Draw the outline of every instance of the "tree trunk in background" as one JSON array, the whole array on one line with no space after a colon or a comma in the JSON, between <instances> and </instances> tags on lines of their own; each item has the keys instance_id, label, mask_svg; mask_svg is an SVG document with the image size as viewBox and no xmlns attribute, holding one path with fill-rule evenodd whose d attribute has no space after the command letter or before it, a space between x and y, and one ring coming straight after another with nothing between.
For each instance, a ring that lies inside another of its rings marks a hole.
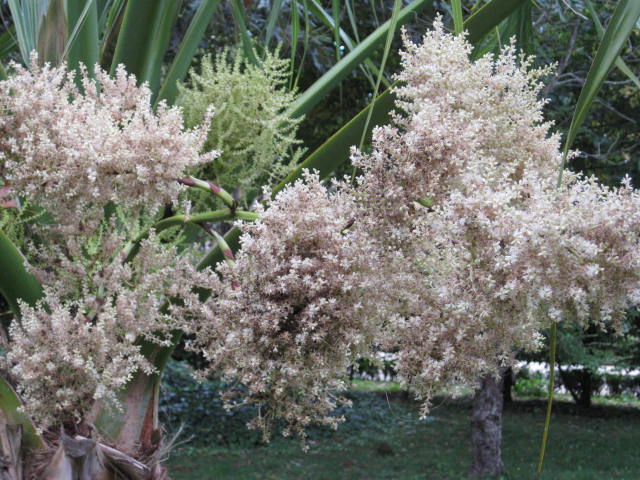
<instances>
[{"instance_id":1,"label":"tree trunk in background","mask_svg":"<svg viewBox=\"0 0 640 480\"><path fill-rule=\"evenodd\" d=\"M591 399L593 388L593 375L589 369L581 369L578 373L579 378L580 390L580 394L578 404L582 407L587 408L591 406Z\"/></svg>"},{"instance_id":2,"label":"tree trunk in background","mask_svg":"<svg viewBox=\"0 0 640 480\"><path fill-rule=\"evenodd\" d=\"M502 376L503 390L503 403L506 404L512 403L513 400L512 395L512 388L515 383L515 375L513 369L509 366L504 372Z\"/></svg>"},{"instance_id":3,"label":"tree trunk in background","mask_svg":"<svg viewBox=\"0 0 640 480\"><path fill-rule=\"evenodd\" d=\"M471 476L499 475L504 468L501 456L502 426L503 396L501 381L497 381L495 377L489 375L480 379L480 388L476 391L473 401L471 424L472 424L472 459Z\"/></svg>"}]
</instances>

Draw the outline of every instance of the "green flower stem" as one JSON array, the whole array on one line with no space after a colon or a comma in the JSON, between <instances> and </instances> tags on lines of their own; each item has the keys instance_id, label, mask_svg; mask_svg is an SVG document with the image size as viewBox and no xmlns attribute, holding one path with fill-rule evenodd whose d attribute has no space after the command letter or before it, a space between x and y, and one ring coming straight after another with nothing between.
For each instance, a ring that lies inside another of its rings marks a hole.
<instances>
[{"instance_id":1,"label":"green flower stem","mask_svg":"<svg viewBox=\"0 0 640 480\"><path fill-rule=\"evenodd\" d=\"M209 226L204 224L199 225L210 235L214 238L218 247L222 252L225 261L229 266L233 266L235 263L235 258L232 250L222 235L221 235L214 229Z\"/></svg>"},{"instance_id":2,"label":"green flower stem","mask_svg":"<svg viewBox=\"0 0 640 480\"><path fill-rule=\"evenodd\" d=\"M551 328L550 351L550 366L548 390L548 399L545 422L539 460L537 469L536 478L540 480L541 476L546 448L548 441L548 435L550 423L553 400L554 389L555 371L556 348L557 342L557 323L554 321Z\"/></svg>"},{"instance_id":3,"label":"green flower stem","mask_svg":"<svg viewBox=\"0 0 640 480\"><path fill-rule=\"evenodd\" d=\"M179 214L161 220L157 222L148 230L142 233L128 244L122 251L120 255L124 262L130 261L137 252L140 242L146 238L152 229L159 232L172 227L190 224L199 225L209 222L216 222L232 220L237 220L254 221L258 219L258 213L241 210L236 210L232 208L226 208L218 210L200 213L195 215Z\"/></svg>"},{"instance_id":4,"label":"green flower stem","mask_svg":"<svg viewBox=\"0 0 640 480\"><path fill-rule=\"evenodd\" d=\"M211 193L218 197L228 206L232 209L237 208L237 201L225 190L211 182L199 179L192 176L189 176L179 180L179 183Z\"/></svg>"}]
</instances>

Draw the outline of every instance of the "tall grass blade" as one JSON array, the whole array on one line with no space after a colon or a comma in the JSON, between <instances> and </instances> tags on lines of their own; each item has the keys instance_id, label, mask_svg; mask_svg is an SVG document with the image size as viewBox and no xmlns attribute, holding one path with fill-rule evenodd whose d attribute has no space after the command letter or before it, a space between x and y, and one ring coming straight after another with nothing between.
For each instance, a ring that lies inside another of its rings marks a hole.
<instances>
[{"instance_id":1,"label":"tall grass blade","mask_svg":"<svg viewBox=\"0 0 640 480\"><path fill-rule=\"evenodd\" d=\"M295 79L295 64L300 26L300 20L297 0L291 0L291 37L290 60L289 87L290 90L294 88Z\"/></svg>"},{"instance_id":2,"label":"tall grass blade","mask_svg":"<svg viewBox=\"0 0 640 480\"><path fill-rule=\"evenodd\" d=\"M397 30L398 17L402 3L401 0L395 0L394 5L389 32L388 32L382 59L381 65L372 97L373 99L377 98L381 81L390 50L395 31ZM375 107L375 102L373 102L368 111L364 127L363 128L359 144L359 148L362 149L365 139L368 134L368 127L372 117ZM355 167L354 169L354 175L355 173Z\"/></svg>"},{"instance_id":3,"label":"tall grass blade","mask_svg":"<svg viewBox=\"0 0 640 480\"><path fill-rule=\"evenodd\" d=\"M111 0L103 12L99 20L101 32L104 32L100 48L100 63L103 69L109 70L111 67L120 30L124 19L126 0Z\"/></svg>"},{"instance_id":4,"label":"tall grass blade","mask_svg":"<svg viewBox=\"0 0 640 480\"><path fill-rule=\"evenodd\" d=\"M329 29L333 30L334 28L333 18L324 10L317 0L309 0L309 11L319 20L326 25ZM379 71L373 62L368 58L363 61L366 68L363 68L363 72L370 84L372 88L375 88L375 80L372 75L378 75ZM359 43L355 43L351 38L341 27L339 30L340 38L349 51L353 51ZM386 88L391 84L383 75L382 80Z\"/></svg>"},{"instance_id":5,"label":"tall grass blade","mask_svg":"<svg viewBox=\"0 0 640 480\"><path fill-rule=\"evenodd\" d=\"M542 471L548 438L554 394L555 374L555 364L557 345L557 323L553 322L550 334L550 366L547 399L547 405L545 419L542 442L536 473L536 479L540 479Z\"/></svg>"},{"instance_id":6,"label":"tall grass blade","mask_svg":"<svg viewBox=\"0 0 640 480\"><path fill-rule=\"evenodd\" d=\"M23 61L28 66L31 52L37 49L38 33L40 25L40 21L48 9L49 4L49 0L7 0L16 31L17 39Z\"/></svg>"},{"instance_id":7,"label":"tall grass blade","mask_svg":"<svg viewBox=\"0 0 640 480\"><path fill-rule=\"evenodd\" d=\"M353 8L353 4L351 0L345 0L345 6L350 23L352 32L357 43L361 41L360 40L357 23Z\"/></svg>"},{"instance_id":8,"label":"tall grass blade","mask_svg":"<svg viewBox=\"0 0 640 480\"><path fill-rule=\"evenodd\" d=\"M527 54L532 54L533 23L532 14L532 1L526 0L525 3L518 8L505 21L505 28L501 34L502 38L507 42L512 37L516 37L516 48L521 51Z\"/></svg>"},{"instance_id":9,"label":"tall grass blade","mask_svg":"<svg viewBox=\"0 0 640 480\"><path fill-rule=\"evenodd\" d=\"M308 0L302 0L302 8L304 16L304 25L305 23L303 42L303 51L302 55L297 72L296 77L293 83L293 90L297 90L297 89L302 72L304 68L305 61L309 47L310 37L310 18L309 11Z\"/></svg>"}]
</instances>

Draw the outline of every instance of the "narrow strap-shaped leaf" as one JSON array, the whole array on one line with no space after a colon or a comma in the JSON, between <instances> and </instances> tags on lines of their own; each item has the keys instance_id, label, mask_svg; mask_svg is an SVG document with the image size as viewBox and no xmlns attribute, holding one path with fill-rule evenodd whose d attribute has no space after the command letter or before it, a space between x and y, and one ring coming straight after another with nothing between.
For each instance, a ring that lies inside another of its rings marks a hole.
<instances>
[{"instance_id":1,"label":"narrow strap-shaped leaf","mask_svg":"<svg viewBox=\"0 0 640 480\"><path fill-rule=\"evenodd\" d=\"M366 126L366 133L368 137L375 126L387 123L390 118L389 114L394 105L394 95L387 89L332 136L301 163L282 181L272 190L274 194L301 176L303 169L317 170L322 178L329 176L333 171L348 159L351 147L358 144ZM371 116L367 126L367 119L372 109Z\"/></svg>"},{"instance_id":2,"label":"narrow strap-shaped leaf","mask_svg":"<svg viewBox=\"0 0 640 480\"><path fill-rule=\"evenodd\" d=\"M294 73L295 69L295 63L297 50L300 25L300 21L297 0L291 0L291 40L290 59L289 88L291 91L294 85L295 75Z\"/></svg>"},{"instance_id":3,"label":"narrow strap-shaped leaf","mask_svg":"<svg viewBox=\"0 0 640 480\"><path fill-rule=\"evenodd\" d=\"M532 24L532 4L530 0L526 0L523 4L514 11L506 20L505 28L502 34L505 42L510 40L511 37L515 36L517 49L527 54L532 54L532 39L533 35Z\"/></svg>"},{"instance_id":4,"label":"narrow strap-shaped leaf","mask_svg":"<svg viewBox=\"0 0 640 480\"><path fill-rule=\"evenodd\" d=\"M258 60L256 56L248 29L244 20L244 11L240 0L231 0L232 14L238 30L242 44L244 56L254 65L258 65Z\"/></svg>"},{"instance_id":5,"label":"narrow strap-shaped leaf","mask_svg":"<svg viewBox=\"0 0 640 480\"><path fill-rule=\"evenodd\" d=\"M391 27L388 32L381 63L381 68L378 74L372 97L377 100L380 85L386 63L391 47L398 20L398 15L402 4L401 0L394 0L394 7L391 19ZM365 141L370 131L369 127L375 108L375 101L369 107L359 143L357 148L362 149ZM354 167L353 174L355 175L356 170Z\"/></svg>"},{"instance_id":6,"label":"narrow strap-shaped leaf","mask_svg":"<svg viewBox=\"0 0 640 480\"><path fill-rule=\"evenodd\" d=\"M554 392L556 355L557 343L557 322L553 322L550 334L550 366L547 399L547 404L543 434L540 453L536 473L536 479L539 480L542 472L548 438L553 402Z\"/></svg>"},{"instance_id":7,"label":"narrow strap-shaped leaf","mask_svg":"<svg viewBox=\"0 0 640 480\"><path fill-rule=\"evenodd\" d=\"M19 299L30 305L34 305L42 298L43 294L42 287L33 275L29 273L25 265L26 260L22 254L9 238L0 229L0 292L4 297L15 316L20 318Z\"/></svg>"},{"instance_id":8,"label":"narrow strap-shaped leaf","mask_svg":"<svg viewBox=\"0 0 640 480\"><path fill-rule=\"evenodd\" d=\"M452 14L454 25L454 33L457 35L462 32L463 28L463 18L462 5L461 0L452 0L451 3Z\"/></svg>"},{"instance_id":9,"label":"narrow strap-shaped leaf","mask_svg":"<svg viewBox=\"0 0 640 480\"><path fill-rule=\"evenodd\" d=\"M110 73L113 74L119 64L124 64L128 72L136 75L139 83L148 82L152 91L156 92L158 86L163 57L169 42L174 23L182 2L181 0L129 0L126 5L122 24L119 33L112 62L110 68Z\"/></svg>"},{"instance_id":10,"label":"narrow strap-shaped leaf","mask_svg":"<svg viewBox=\"0 0 640 480\"><path fill-rule=\"evenodd\" d=\"M37 50L40 63L48 62L52 64L57 65L61 63L67 41L67 20L64 5L64 0L51 0L46 13L42 18L39 27L37 41Z\"/></svg>"},{"instance_id":11,"label":"narrow strap-shaped leaf","mask_svg":"<svg viewBox=\"0 0 640 480\"><path fill-rule=\"evenodd\" d=\"M28 65L30 61L30 55L33 50L36 50L40 23L42 16L47 12L47 3L41 2L14 0L8 0L11 16L15 26L18 44L24 63Z\"/></svg>"},{"instance_id":12,"label":"narrow strap-shaped leaf","mask_svg":"<svg viewBox=\"0 0 640 480\"><path fill-rule=\"evenodd\" d=\"M586 117L587 113L610 70L614 64L640 16L640 0L620 0L610 20L599 47L595 55L584 85L580 93L568 132L563 152L563 168L566 161L567 155L583 122Z\"/></svg>"},{"instance_id":13,"label":"narrow strap-shaped leaf","mask_svg":"<svg viewBox=\"0 0 640 480\"><path fill-rule=\"evenodd\" d=\"M345 56L300 96L289 109L287 113L289 117L296 118L308 112L325 97L327 93L337 86L341 80L351 73L356 67L372 54L375 49L384 41L391 25L391 19L382 25L360 43L355 49ZM407 22L417 12L431 4L433 0L415 0L399 12L397 25L399 26Z\"/></svg>"},{"instance_id":14,"label":"narrow strap-shaped leaf","mask_svg":"<svg viewBox=\"0 0 640 480\"><path fill-rule=\"evenodd\" d=\"M207 27L216 9L220 5L220 0L205 0L200 3L180 45L179 49L170 67L156 101L165 100L172 105L177 95L177 86L179 82L183 81L187 73L194 55L205 33Z\"/></svg>"},{"instance_id":15,"label":"narrow strap-shaped leaf","mask_svg":"<svg viewBox=\"0 0 640 480\"><path fill-rule=\"evenodd\" d=\"M104 32L100 47L100 64L103 69L110 70L121 27L123 22L125 11L126 0L112 0L102 13L99 19L100 31Z\"/></svg>"},{"instance_id":16,"label":"narrow strap-shaped leaf","mask_svg":"<svg viewBox=\"0 0 640 480\"><path fill-rule=\"evenodd\" d=\"M275 29L275 26L283 4L283 0L275 0L271 6L267 21L265 36L264 45L266 49L268 48Z\"/></svg>"},{"instance_id":17,"label":"narrow strap-shaped leaf","mask_svg":"<svg viewBox=\"0 0 640 480\"><path fill-rule=\"evenodd\" d=\"M333 30L334 26L333 19L322 7L317 0L310 0L308 4L309 5L309 9L313 14L318 19L328 27ZM365 70L365 74L373 88L375 85L375 81L370 74L377 75L379 74L379 70L371 60L368 58L364 61L365 67L371 71L369 72ZM341 27L339 30L340 38L349 51L353 51L359 43L355 43L351 38ZM382 80L387 88L390 84L390 83L384 76Z\"/></svg>"},{"instance_id":18,"label":"narrow strap-shaped leaf","mask_svg":"<svg viewBox=\"0 0 640 480\"><path fill-rule=\"evenodd\" d=\"M352 0L345 0L345 7L350 23L356 42L359 43L360 39L358 29L356 18L354 11L353 4Z\"/></svg>"},{"instance_id":19,"label":"narrow strap-shaped leaf","mask_svg":"<svg viewBox=\"0 0 640 480\"><path fill-rule=\"evenodd\" d=\"M23 404L11 386L4 378L0 376L0 414L5 418L3 419L7 424L14 425L22 425L22 445L28 448L37 449L45 448L44 441L36 431L33 421L26 415L20 412L19 407Z\"/></svg>"},{"instance_id":20,"label":"narrow strap-shaped leaf","mask_svg":"<svg viewBox=\"0 0 640 480\"><path fill-rule=\"evenodd\" d=\"M528 0L492 0L477 11L464 22L463 26L469 33L467 37L470 43L474 44L480 40L497 26L514 11Z\"/></svg>"},{"instance_id":21,"label":"narrow strap-shaped leaf","mask_svg":"<svg viewBox=\"0 0 640 480\"><path fill-rule=\"evenodd\" d=\"M81 62L87 66L91 74L93 67L99 60L99 39L98 8L96 0L67 0L67 14L69 31L68 32L69 38L68 43L65 49L67 62L69 69L76 69Z\"/></svg>"},{"instance_id":22,"label":"narrow strap-shaped leaf","mask_svg":"<svg viewBox=\"0 0 640 480\"><path fill-rule=\"evenodd\" d=\"M617 57L615 61L616 67L623 73L635 84L637 88L640 88L640 81L627 64L623 61L621 57ZM603 27L591 1L590 0L586 0L586 4L590 14L594 22L594 24L600 38L601 40L605 32Z\"/></svg>"},{"instance_id":23,"label":"narrow strap-shaped leaf","mask_svg":"<svg viewBox=\"0 0 640 480\"><path fill-rule=\"evenodd\" d=\"M0 60L4 59L11 53L15 51L18 46L16 38L15 24L11 26L11 27L0 35Z\"/></svg>"}]
</instances>

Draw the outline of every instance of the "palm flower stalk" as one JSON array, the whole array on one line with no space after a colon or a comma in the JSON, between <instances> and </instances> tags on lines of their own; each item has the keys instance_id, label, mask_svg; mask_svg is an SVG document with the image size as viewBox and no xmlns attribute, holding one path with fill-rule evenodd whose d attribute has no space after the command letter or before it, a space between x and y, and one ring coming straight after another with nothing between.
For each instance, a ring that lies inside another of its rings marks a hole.
<instances>
[{"instance_id":1,"label":"palm flower stalk","mask_svg":"<svg viewBox=\"0 0 640 480\"><path fill-rule=\"evenodd\" d=\"M209 192L218 197L231 209L235 209L237 206L237 201L226 191L212 182L199 179L192 176L188 176L179 180L179 183L191 187L207 192Z\"/></svg>"}]
</instances>

